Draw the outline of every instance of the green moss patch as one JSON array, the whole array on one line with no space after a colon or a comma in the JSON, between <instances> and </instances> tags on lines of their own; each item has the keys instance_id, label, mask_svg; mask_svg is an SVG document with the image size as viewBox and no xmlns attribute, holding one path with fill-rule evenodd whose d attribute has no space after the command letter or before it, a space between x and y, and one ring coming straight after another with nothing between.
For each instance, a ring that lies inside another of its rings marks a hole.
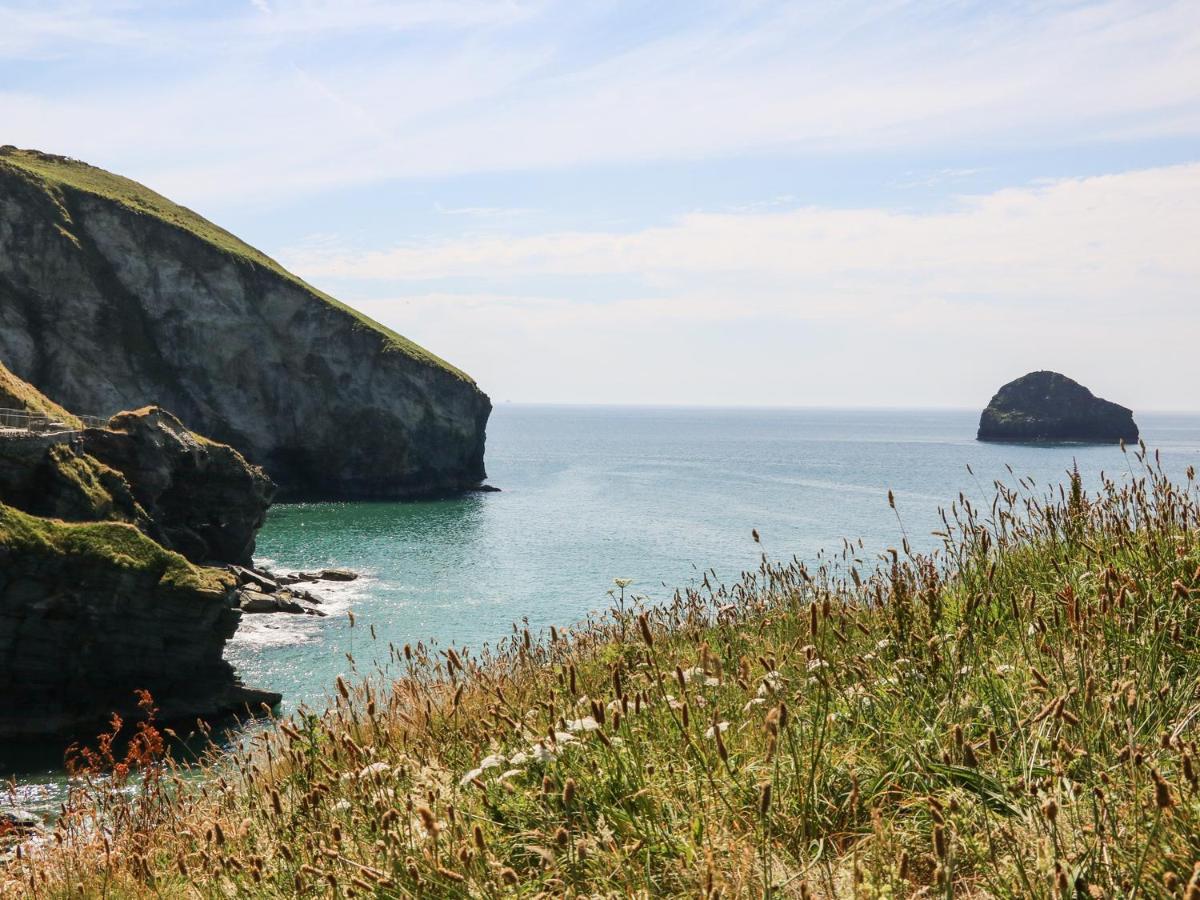
<instances>
[{"instance_id":1,"label":"green moss patch","mask_svg":"<svg viewBox=\"0 0 1200 900\"><path fill-rule=\"evenodd\" d=\"M196 567L180 555L161 547L130 524L109 522L70 523L32 516L0 503L0 549L41 556L56 557L86 565L95 564L155 576L160 586L173 591L225 592L233 586L232 576L220 570Z\"/></svg>"}]
</instances>

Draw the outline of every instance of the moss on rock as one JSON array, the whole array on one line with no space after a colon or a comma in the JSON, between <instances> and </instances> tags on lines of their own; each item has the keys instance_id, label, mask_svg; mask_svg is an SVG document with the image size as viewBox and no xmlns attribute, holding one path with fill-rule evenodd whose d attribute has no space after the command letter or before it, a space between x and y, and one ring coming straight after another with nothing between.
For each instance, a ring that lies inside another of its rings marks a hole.
<instances>
[{"instance_id":1,"label":"moss on rock","mask_svg":"<svg viewBox=\"0 0 1200 900\"><path fill-rule=\"evenodd\" d=\"M130 524L118 522L71 522L37 517L0 503L0 550L7 557L17 554L69 561L73 565L109 567L140 575L152 575L161 588L183 593L199 591L209 594L225 594L235 586L235 579L227 571L195 566L182 556L161 546Z\"/></svg>"}]
</instances>

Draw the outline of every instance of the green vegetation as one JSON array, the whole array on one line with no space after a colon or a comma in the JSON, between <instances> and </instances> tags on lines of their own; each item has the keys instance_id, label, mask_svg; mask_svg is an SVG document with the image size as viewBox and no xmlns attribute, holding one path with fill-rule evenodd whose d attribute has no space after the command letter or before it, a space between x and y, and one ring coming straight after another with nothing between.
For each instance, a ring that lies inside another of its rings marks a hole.
<instances>
[{"instance_id":1,"label":"green vegetation","mask_svg":"<svg viewBox=\"0 0 1200 900\"><path fill-rule=\"evenodd\" d=\"M231 576L221 570L196 567L180 555L162 547L130 524L115 522L72 523L36 517L0 503L0 559L25 558L38 557L54 564L85 570L95 567L155 575L159 587L171 591L224 591L233 585Z\"/></svg>"},{"instance_id":2,"label":"green vegetation","mask_svg":"<svg viewBox=\"0 0 1200 900\"><path fill-rule=\"evenodd\" d=\"M0 407L23 410L44 416L75 428L81 427L80 420L71 413L45 396L35 388L17 377L0 362Z\"/></svg>"},{"instance_id":3,"label":"green vegetation","mask_svg":"<svg viewBox=\"0 0 1200 900\"><path fill-rule=\"evenodd\" d=\"M962 498L944 514L943 548L930 557L895 549L869 572L852 544L820 568L764 562L735 586L683 590L667 606L645 609L621 587L611 615L541 641L522 630L482 655L424 645L386 648L386 666L339 682L327 710L282 721L227 756L214 758L199 785L124 794L84 778L53 836L7 867L8 891L46 897L549 897L553 896L822 897L1197 897L1200 893L1200 761L1195 740L1200 714L1200 495L1191 473L1181 486L1148 467L1087 497L1076 478L1049 501L1024 481L981 510ZM98 803L114 823L103 836L90 826Z\"/></svg>"},{"instance_id":4,"label":"green vegetation","mask_svg":"<svg viewBox=\"0 0 1200 900\"><path fill-rule=\"evenodd\" d=\"M466 381L474 383L468 375L417 344L308 284L265 254L194 212L173 202L139 183L73 159L8 146L0 149L0 174L7 168L32 177L57 197L64 191L75 191L103 198L142 215L150 216L196 237L239 261L263 268L303 289L318 299L354 318L360 326L383 335L388 349L443 369Z\"/></svg>"},{"instance_id":5,"label":"green vegetation","mask_svg":"<svg viewBox=\"0 0 1200 900\"><path fill-rule=\"evenodd\" d=\"M70 514L70 518L105 520L134 521L146 516L133 498L128 484L122 474L91 456L74 450L70 445L56 444L49 448L46 455L46 463L55 481L75 492L78 515Z\"/></svg>"}]
</instances>

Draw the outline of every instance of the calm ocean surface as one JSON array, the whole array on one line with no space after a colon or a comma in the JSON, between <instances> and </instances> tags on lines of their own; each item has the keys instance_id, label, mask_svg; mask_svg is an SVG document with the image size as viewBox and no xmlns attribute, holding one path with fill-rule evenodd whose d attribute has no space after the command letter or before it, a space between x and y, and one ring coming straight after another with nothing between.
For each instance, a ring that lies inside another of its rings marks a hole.
<instances>
[{"instance_id":1,"label":"calm ocean surface","mask_svg":"<svg viewBox=\"0 0 1200 900\"><path fill-rule=\"evenodd\" d=\"M752 410L522 406L502 405L492 414L487 447L488 480L503 491L441 502L282 505L274 508L258 542L260 563L281 570L343 565L364 573L358 582L326 590L328 617L248 616L227 651L246 683L283 692L286 707L321 705L352 652L363 671L388 645L428 639L477 647L511 632L511 624L525 616L534 628L568 625L607 605L614 577L633 579L632 590L661 601L711 567L726 582L757 565L759 549L750 534L757 527L769 556L813 558L821 548L837 551L843 537L863 539L869 552L900 544L899 526L886 498L891 488L911 541L917 549L933 547L938 509L963 492L981 503L990 501L994 478L1014 483L1005 465L1045 486L1060 483L1075 459L1090 486L1102 472L1127 478L1131 461L1115 446L1032 446L975 443L978 411ZM1174 475L1200 462L1200 415L1138 414L1144 438ZM19 775L21 801L36 808L49 808L61 794L61 777L49 762L14 759L0 746L0 775Z\"/></svg>"},{"instance_id":2,"label":"calm ocean surface","mask_svg":"<svg viewBox=\"0 0 1200 900\"><path fill-rule=\"evenodd\" d=\"M388 646L430 638L477 647L511 632L511 624L525 616L534 628L570 624L607 605L614 577L633 579L632 590L662 601L711 566L727 582L759 561L750 530L757 528L769 556L813 558L820 549L839 550L842 538L863 539L868 550L881 551L900 542L899 524L886 499L891 488L913 545L933 548L938 509L963 491L975 501L990 502L994 478L1013 482L1004 465L1048 487L1063 480L1074 459L1090 485L1104 472L1128 477L1131 460L1115 446L1033 446L980 444L974 440L978 411L749 410L522 406L502 405L495 409L488 432L488 479L503 492L430 503L303 504L276 507L258 539L262 563L282 569L347 566L367 576L330 596L329 619L285 616L248 617L228 653L248 684L280 690L289 704L321 702L352 651L361 666ZM1200 459L1200 415L1142 414L1137 417L1148 445L1161 451L1165 468L1178 474ZM366 627L374 624L380 641L370 642ZM353 609L358 625L351 629L346 610Z\"/></svg>"}]
</instances>

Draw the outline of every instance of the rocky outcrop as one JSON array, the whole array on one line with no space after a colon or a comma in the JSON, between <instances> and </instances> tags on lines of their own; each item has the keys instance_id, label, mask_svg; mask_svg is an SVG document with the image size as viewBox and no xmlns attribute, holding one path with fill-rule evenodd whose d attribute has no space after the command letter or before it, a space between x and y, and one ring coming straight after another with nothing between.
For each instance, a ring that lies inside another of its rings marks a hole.
<instances>
[{"instance_id":1,"label":"rocky outcrop","mask_svg":"<svg viewBox=\"0 0 1200 900\"><path fill-rule=\"evenodd\" d=\"M1132 443L1138 440L1139 432L1129 409L1093 395L1091 391L1066 376L1050 371L1039 371L1028 374L1005 385L997 392L981 416L977 438L982 441L1040 442L1045 441L1113 443L1123 440Z\"/></svg>"},{"instance_id":2,"label":"rocky outcrop","mask_svg":"<svg viewBox=\"0 0 1200 900\"><path fill-rule=\"evenodd\" d=\"M171 414L155 407L115 415L104 429L85 429L78 440L84 454L124 476L136 501L156 527L150 536L195 562L251 564L257 532L264 522L276 488L260 467L250 465L235 449L206 439L189 431Z\"/></svg>"},{"instance_id":3,"label":"rocky outcrop","mask_svg":"<svg viewBox=\"0 0 1200 900\"><path fill-rule=\"evenodd\" d=\"M135 183L73 160L0 147L0 355L16 374L75 412L105 416L151 403L171 410L191 429L237 448L252 462L263 466L288 498L404 498L460 491L478 486L484 478L484 434L491 404L471 378L439 358L307 285L272 260L206 220Z\"/></svg>"},{"instance_id":4,"label":"rocky outcrop","mask_svg":"<svg viewBox=\"0 0 1200 900\"><path fill-rule=\"evenodd\" d=\"M236 580L224 571L194 567L185 558L156 544L130 523L68 523L34 517L0 503L0 740L91 733L115 711L125 717L138 715L136 690L150 690L164 720L185 720L231 712L259 712L262 704L278 704L280 695L243 687L221 653L236 628L242 613L234 607Z\"/></svg>"},{"instance_id":5,"label":"rocky outcrop","mask_svg":"<svg viewBox=\"0 0 1200 900\"><path fill-rule=\"evenodd\" d=\"M155 407L116 415L106 428L54 433L11 432L0 435L0 500L35 515L73 521L118 521L132 524L164 547L177 551L193 562L250 564L257 531L263 524L275 488L262 470L247 463L235 450L189 432L175 417Z\"/></svg>"}]
</instances>

